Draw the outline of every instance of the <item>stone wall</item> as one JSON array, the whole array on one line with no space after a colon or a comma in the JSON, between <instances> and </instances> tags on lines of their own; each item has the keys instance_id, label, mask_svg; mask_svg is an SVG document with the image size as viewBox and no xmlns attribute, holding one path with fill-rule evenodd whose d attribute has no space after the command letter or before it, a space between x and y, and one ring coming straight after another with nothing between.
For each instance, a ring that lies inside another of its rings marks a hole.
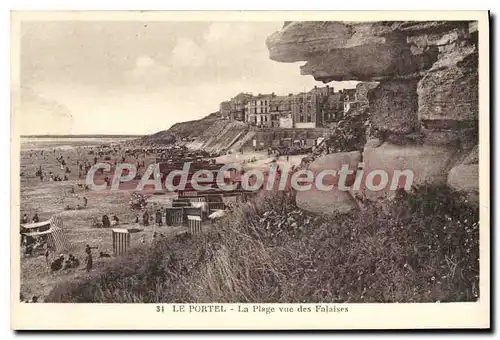
<instances>
[{"instance_id":1,"label":"stone wall","mask_svg":"<svg viewBox=\"0 0 500 340\"><path fill-rule=\"evenodd\" d=\"M271 59L280 62L306 62L300 72L323 82L350 80L378 82L378 86L370 89L367 94L369 105L369 152L363 154L365 170L383 167L389 170L412 166L418 183L438 184L445 182L455 189L465 191L477 198L478 188L477 172L478 168L477 156L464 165L463 158L477 150L478 140L478 72L477 23L465 21L427 21L425 22L291 22L266 40ZM375 137L378 143L372 143Z\"/></svg>"},{"instance_id":2,"label":"stone wall","mask_svg":"<svg viewBox=\"0 0 500 340\"><path fill-rule=\"evenodd\" d=\"M255 139L258 146L264 148L275 146L281 141L288 138L292 141L297 140L310 140L329 136L329 129L323 128L262 128L254 130L254 138L246 143L245 147L253 150L253 139Z\"/></svg>"}]
</instances>

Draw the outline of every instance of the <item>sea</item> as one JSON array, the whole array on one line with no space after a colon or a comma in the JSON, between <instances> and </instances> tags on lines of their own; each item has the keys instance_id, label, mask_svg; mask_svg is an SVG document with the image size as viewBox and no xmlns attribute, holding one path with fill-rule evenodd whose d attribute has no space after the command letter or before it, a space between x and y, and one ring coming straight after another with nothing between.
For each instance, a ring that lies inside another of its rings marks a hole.
<instances>
[{"instance_id":1,"label":"sea","mask_svg":"<svg viewBox=\"0 0 500 340\"><path fill-rule=\"evenodd\" d=\"M79 136L67 136L57 137L53 136L43 137L33 136L25 137L21 136L21 151L26 150L38 150L61 149L61 150L79 147L89 147L104 144L115 144L140 138L140 136L101 136L95 137L87 136L83 137Z\"/></svg>"}]
</instances>

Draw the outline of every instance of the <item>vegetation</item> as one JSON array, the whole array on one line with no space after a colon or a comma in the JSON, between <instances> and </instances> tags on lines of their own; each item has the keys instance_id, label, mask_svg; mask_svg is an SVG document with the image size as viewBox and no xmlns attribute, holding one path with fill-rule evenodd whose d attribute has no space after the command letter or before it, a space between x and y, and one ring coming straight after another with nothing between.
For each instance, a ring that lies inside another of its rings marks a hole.
<instances>
[{"instance_id":1,"label":"vegetation","mask_svg":"<svg viewBox=\"0 0 500 340\"><path fill-rule=\"evenodd\" d=\"M348 152L357 150L361 151L366 143L366 126L369 117L367 108L363 107L356 111L351 113L341 120L338 123L332 130L331 136L326 141L326 146L328 149L327 153Z\"/></svg>"},{"instance_id":2,"label":"vegetation","mask_svg":"<svg viewBox=\"0 0 500 340\"><path fill-rule=\"evenodd\" d=\"M75 281L64 282L56 286L47 298L48 302L339 302L419 302L474 301L478 298L479 268L479 222L477 209L471 208L463 196L445 187L419 187L409 194L401 193L388 205L366 202L364 210L328 219L308 214L296 208L293 195L289 193L270 194L237 207L234 211L205 234L192 238L186 235L158 240L153 246L134 249L127 256L111 261L109 265Z\"/></svg>"}]
</instances>

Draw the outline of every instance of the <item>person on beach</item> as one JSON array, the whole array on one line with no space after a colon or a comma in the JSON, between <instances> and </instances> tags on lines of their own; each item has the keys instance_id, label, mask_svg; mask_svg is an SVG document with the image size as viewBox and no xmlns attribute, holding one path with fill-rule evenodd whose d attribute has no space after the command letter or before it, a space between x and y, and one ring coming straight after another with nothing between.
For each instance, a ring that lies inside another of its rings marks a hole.
<instances>
[{"instance_id":1,"label":"person on beach","mask_svg":"<svg viewBox=\"0 0 500 340\"><path fill-rule=\"evenodd\" d=\"M112 225L115 226L119 224L119 218L115 215L113 215L112 221Z\"/></svg>"},{"instance_id":2,"label":"person on beach","mask_svg":"<svg viewBox=\"0 0 500 340\"><path fill-rule=\"evenodd\" d=\"M47 247L44 254L45 260L48 267L49 264L49 258L50 252L48 247Z\"/></svg>"},{"instance_id":3,"label":"person on beach","mask_svg":"<svg viewBox=\"0 0 500 340\"><path fill-rule=\"evenodd\" d=\"M51 266L51 271L53 272L61 270L63 267L64 259L65 259L63 254L61 254L57 259L52 262L50 268Z\"/></svg>"},{"instance_id":4,"label":"person on beach","mask_svg":"<svg viewBox=\"0 0 500 340\"><path fill-rule=\"evenodd\" d=\"M22 218L21 219L21 224L25 224L28 223L28 219L27 214L23 214Z\"/></svg>"},{"instance_id":5,"label":"person on beach","mask_svg":"<svg viewBox=\"0 0 500 340\"><path fill-rule=\"evenodd\" d=\"M102 218L102 222L103 228L109 228L111 224L108 216L105 213Z\"/></svg>"},{"instance_id":6,"label":"person on beach","mask_svg":"<svg viewBox=\"0 0 500 340\"><path fill-rule=\"evenodd\" d=\"M79 267L80 263L80 262L74 255L70 254L69 257L71 262L71 266L72 268L76 268Z\"/></svg>"},{"instance_id":7,"label":"person on beach","mask_svg":"<svg viewBox=\"0 0 500 340\"><path fill-rule=\"evenodd\" d=\"M93 266L93 261L91 252L89 252L88 254L87 252L86 259L86 271L89 273Z\"/></svg>"},{"instance_id":8,"label":"person on beach","mask_svg":"<svg viewBox=\"0 0 500 340\"><path fill-rule=\"evenodd\" d=\"M146 210L143 215L143 225L145 226L149 226L149 215L147 210Z\"/></svg>"},{"instance_id":9,"label":"person on beach","mask_svg":"<svg viewBox=\"0 0 500 340\"><path fill-rule=\"evenodd\" d=\"M93 265L92 253L92 249L96 249L99 248L95 246L93 247L92 247L87 244L85 248L86 256L86 271L88 272L92 269Z\"/></svg>"},{"instance_id":10,"label":"person on beach","mask_svg":"<svg viewBox=\"0 0 500 340\"><path fill-rule=\"evenodd\" d=\"M68 258L68 259L64 261L64 264L62 270L66 270L71 268L72 267L72 263L71 258Z\"/></svg>"},{"instance_id":11,"label":"person on beach","mask_svg":"<svg viewBox=\"0 0 500 340\"><path fill-rule=\"evenodd\" d=\"M162 214L160 210L157 210L156 215L156 225L158 226L162 226Z\"/></svg>"},{"instance_id":12,"label":"person on beach","mask_svg":"<svg viewBox=\"0 0 500 340\"><path fill-rule=\"evenodd\" d=\"M88 201L88 200L85 195L84 197L83 195L84 207L87 207Z\"/></svg>"},{"instance_id":13,"label":"person on beach","mask_svg":"<svg viewBox=\"0 0 500 340\"><path fill-rule=\"evenodd\" d=\"M39 217L37 213L36 212L32 219L33 224L34 223L38 223L39 221Z\"/></svg>"}]
</instances>

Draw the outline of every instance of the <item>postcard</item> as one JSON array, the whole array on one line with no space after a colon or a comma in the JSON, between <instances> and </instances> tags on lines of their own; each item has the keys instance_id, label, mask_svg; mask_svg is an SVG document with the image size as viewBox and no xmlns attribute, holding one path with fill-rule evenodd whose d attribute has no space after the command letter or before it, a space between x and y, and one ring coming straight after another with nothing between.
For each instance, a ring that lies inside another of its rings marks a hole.
<instances>
[{"instance_id":1,"label":"postcard","mask_svg":"<svg viewBox=\"0 0 500 340\"><path fill-rule=\"evenodd\" d=\"M105 11L14 11L11 15L11 134L11 249L11 326L15 330L86 329L190 330L401 329L490 329L490 256L489 13L485 11L337 11L333 12L267 11L231 12Z\"/></svg>"}]
</instances>

